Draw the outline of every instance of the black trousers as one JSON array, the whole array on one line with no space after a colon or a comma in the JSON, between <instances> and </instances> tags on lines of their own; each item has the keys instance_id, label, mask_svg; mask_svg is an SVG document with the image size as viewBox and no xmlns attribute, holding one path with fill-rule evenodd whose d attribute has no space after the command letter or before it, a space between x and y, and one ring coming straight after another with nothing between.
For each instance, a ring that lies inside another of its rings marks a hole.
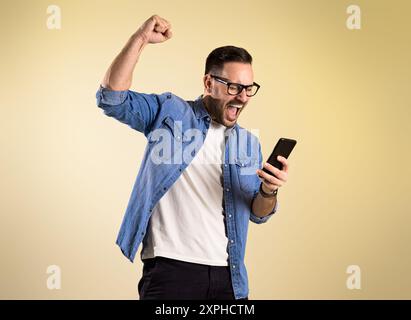
<instances>
[{"instance_id":1,"label":"black trousers","mask_svg":"<svg viewBox=\"0 0 411 320\"><path fill-rule=\"evenodd\" d=\"M155 300L159 299L170 300L235 300L232 284L230 270L228 266L210 266L171 259L163 257L156 257L151 259L147 259L143 261L143 274L138 284L138 289L141 300Z\"/></svg>"}]
</instances>

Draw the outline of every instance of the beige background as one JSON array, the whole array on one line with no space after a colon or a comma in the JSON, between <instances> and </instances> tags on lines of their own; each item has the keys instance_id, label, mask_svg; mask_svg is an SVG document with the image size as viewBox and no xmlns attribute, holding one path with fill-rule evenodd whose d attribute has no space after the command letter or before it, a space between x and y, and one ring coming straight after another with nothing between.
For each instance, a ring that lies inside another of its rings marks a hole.
<instances>
[{"instance_id":1,"label":"beige background","mask_svg":"<svg viewBox=\"0 0 411 320\"><path fill-rule=\"evenodd\" d=\"M410 1L332 1L326 0L304 1L164 1L22 1L2 0L0 12L1 163L0 298L7 299L135 299L142 266L138 253L134 265L123 257L115 241L144 150L145 138L126 126L107 117L96 107L94 96L106 68L131 34L151 15L157 13L172 22L175 37L164 44L147 47L137 67L132 88L146 93L170 91L191 100L202 93L202 79L205 57L214 47L230 44L246 47L254 57L255 80L263 87L241 116L240 125L259 130L264 156L268 156L279 137L297 138L298 144L291 158L289 182L279 193L280 211L265 225L250 225L246 257L249 275L251 299L318 299L411 298L410 217L410 86L411 82ZM354 2L362 9L362 29L353 31L346 28L346 8ZM62 11L62 30L48 30L46 9L49 4L59 5ZM58 264L62 272L62 290L48 290L46 267ZM362 290L347 290L348 265L358 265L361 269Z\"/></svg>"}]
</instances>

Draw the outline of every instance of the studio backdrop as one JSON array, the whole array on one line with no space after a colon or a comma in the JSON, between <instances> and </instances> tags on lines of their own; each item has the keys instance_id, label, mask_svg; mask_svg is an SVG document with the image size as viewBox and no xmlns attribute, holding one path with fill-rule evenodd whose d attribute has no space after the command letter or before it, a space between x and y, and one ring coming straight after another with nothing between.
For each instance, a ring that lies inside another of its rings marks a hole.
<instances>
[{"instance_id":1,"label":"studio backdrop","mask_svg":"<svg viewBox=\"0 0 411 320\"><path fill-rule=\"evenodd\" d=\"M257 133L266 159L279 137L295 138L299 142L291 155L288 183L278 192L279 210L265 225L250 224L245 258L250 284L250 299L411 299L411 208L410 95L411 81L410 2L373 0L255 1L201 1L55 0L2 0L0 6L0 87L1 129L0 201L0 299L138 299L137 284L142 272L139 249L133 265L123 256L115 241L142 158L146 142L145 136L106 116L96 105L95 94L107 68L133 32L151 15L158 14L172 23L173 38L165 43L146 46L134 73L132 90L147 93L171 92L187 100L195 99L203 93L204 62L209 52L218 46L233 45L246 48L253 56L254 78L262 87L242 113L238 124Z\"/></svg>"}]
</instances>

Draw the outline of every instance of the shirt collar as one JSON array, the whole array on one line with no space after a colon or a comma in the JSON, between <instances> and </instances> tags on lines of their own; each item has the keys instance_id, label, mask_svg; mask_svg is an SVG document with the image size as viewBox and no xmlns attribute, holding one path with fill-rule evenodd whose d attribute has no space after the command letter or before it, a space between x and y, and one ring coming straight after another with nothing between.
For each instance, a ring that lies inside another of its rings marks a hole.
<instances>
[{"instance_id":1,"label":"shirt collar","mask_svg":"<svg viewBox=\"0 0 411 320\"><path fill-rule=\"evenodd\" d=\"M203 118L208 116L209 118L209 114L205 107L202 97L202 95L201 95L194 101L194 105L193 106L194 112L197 118L198 119Z\"/></svg>"}]
</instances>

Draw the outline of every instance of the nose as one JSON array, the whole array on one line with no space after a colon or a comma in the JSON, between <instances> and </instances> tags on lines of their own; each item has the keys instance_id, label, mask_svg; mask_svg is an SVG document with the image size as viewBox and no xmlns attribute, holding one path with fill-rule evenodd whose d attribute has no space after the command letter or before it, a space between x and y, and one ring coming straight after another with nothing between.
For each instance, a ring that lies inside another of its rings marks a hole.
<instances>
[{"instance_id":1,"label":"nose","mask_svg":"<svg viewBox=\"0 0 411 320\"><path fill-rule=\"evenodd\" d=\"M243 88L243 90L236 96L238 100L239 100L243 103L247 102L249 98L246 94L245 88Z\"/></svg>"}]
</instances>

